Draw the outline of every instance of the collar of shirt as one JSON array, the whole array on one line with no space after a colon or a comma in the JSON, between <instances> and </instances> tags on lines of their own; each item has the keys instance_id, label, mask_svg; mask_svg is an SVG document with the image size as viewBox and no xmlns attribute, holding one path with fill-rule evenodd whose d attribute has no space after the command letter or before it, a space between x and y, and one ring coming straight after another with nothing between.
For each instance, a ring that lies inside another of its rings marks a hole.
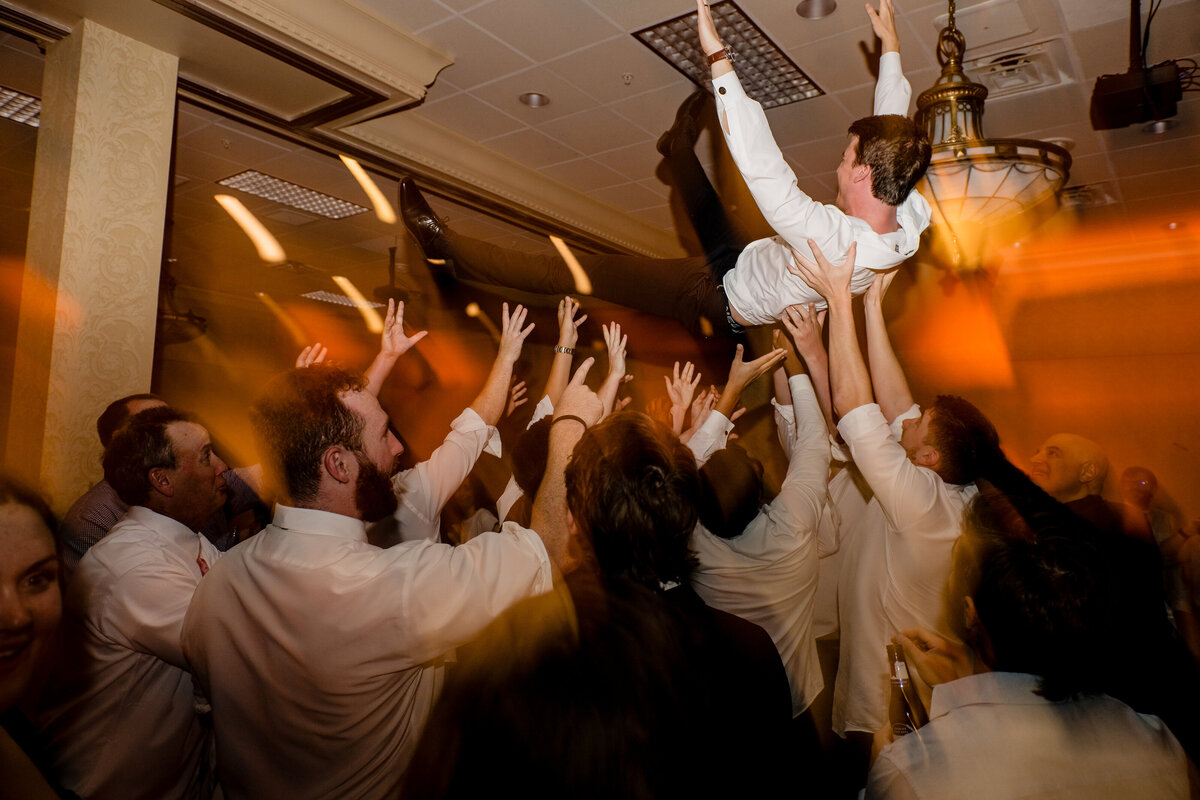
<instances>
[{"instance_id":1,"label":"collar of shirt","mask_svg":"<svg viewBox=\"0 0 1200 800\"><path fill-rule=\"evenodd\" d=\"M136 522L174 543L184 546L191 546L194 550L197 539L200 534L177 520L161 514L143 506L132 506L126 514L125 518Z\"/></svg>"},{"instance_id":2,"label":"collar of shirt","mask_svg":"<svg viewBox=\"0 0 1200 800\"><path fill-rule=\"evenodd\" d=\"M942 716L957 708L970 705L1037 705L1051 702L1036 694L1040 678L1035 675L1023 673L995 672L984 672L934 686L930 706L930 720Z\"/></svg>"},{"instance_id":3,"label":"collar of shirt","mask_svg":"<svg viewBox=\"0 0 1200 800\"><path fill-rule=\"evenodd\" d=\"M277 502L272 523L275 527L285 531L294 531L318 535L324 535L366 542L366 525L362 520L335 513L314 509L290 507Z\"/></svg>"}]
</instances>

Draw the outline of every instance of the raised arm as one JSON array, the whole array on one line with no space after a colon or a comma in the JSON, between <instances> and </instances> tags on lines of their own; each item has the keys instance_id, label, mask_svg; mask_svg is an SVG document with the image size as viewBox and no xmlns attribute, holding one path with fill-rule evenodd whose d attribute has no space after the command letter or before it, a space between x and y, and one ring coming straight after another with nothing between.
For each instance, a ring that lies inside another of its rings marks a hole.
<instances>
[{"instance_id":1,"label":"raised arm","mask_svg":"<svg viewBox=\"0 0 1200 800\"><path fill-rule=\"evenodd\" d=\"M830 339L830 383L834 410L841 416L853 409L873 402L870 378L859 347L852 307L850 280L854 267L856 245L852 245L843 264L837 265L831 264L814 241L810 240L809 245L816 257L815 263L796 252L796 266L788 266L827 300L829 311Z\"/></svg>"},{"instance_id":2,"label":"raised arm","mask_svg":"<svg viewBox=\"0 0 1200 800\"><path fill-rule=\"evenodd\" d=\"M894 8L892 0L881 0L878 12L869 4L865 7L874 32L882 44L878 78L874 98L874 114L879 115L891 114L907 115L912 92L910 84L904 77L900 66L899 39L895 24Z\"/></svg>"},{"instance_id":3,"label":"raised arm","mask_svg":"<svg viewBox=\"0 0 1200 800\"><path fill-rule=\"evenodd\" d=\"M601 418L602 404L598 396L585 385L584 381L595 360L589 357L580 366L561 395L550 430L548 455L544 476L533 503L530 527L542 538L552 562L565 571L564 563L569 538L564 476L566 467L573 449L586 430Z\"/></svg>"},{"instance_id":4,"label":"raised arm","mask_svg":"<svg viewBox=\"0 0 1200 800\"><path fill-rule=\"evenodd\" d=\"M481 392L469 407L476 412L487 425L492 426L497 424L507 405L509 387L514 365L520 356L524 341L534 328L533 323L523 328L528 310L518 304L510 315L508 303L503 303L502 309L501 339L499 349L491 371Z\"/></svg>"},{"instance_id":5,"label":"raised arm","mask_svg":"<svg viewBox=\"0 0 1200 800\"><path fill-rule=\"evenodd\" d=\"M614 322L602 328L608 354L609 364L608 373L597 394L601 399L604 417L612 412L616 398L617 391L626 378L626 354L627 336L623 335L619 323Z\"/></svg>"},{"instance_id":6,"label":"raised arm","mask_svg":"<svg viewBox=\"0 0 1200 800\"><path fill-rule=\"evenodd\" d=\"M838 433L833 418L830 390L828 356L822 340L822 330L827 311L815 311L815 304L789 306L781 317L781 321L794 343L797 351L805 364L828 431L832 436Z\"/></svg>"},{"instance_id":7,"label":"raised arm","mask_svg":"<svg viewBox=\"0 0 1200 800\"><path fill-rule=\"evenodd\" d=\"M368 383L367 389L373 395L378 395L386 379L397 360L415 344L427 335L427 331L421 331L409 336L405 334L403 321L404 303L389 299L388 309L381 338L380 351L366 372Z\"/></svg>"},{"instance_id":8,"label":"raised arm","mask_svg":"<svg viewBox=\"0 0 1200 800\"><path fill-rule=\"evenodd\" d=\"M587 315L574 319L581 306L572 297L564 297L558 306L559 334L546 385L544 395L549 398L552 405L556 405L570 377L570 370L575 348L578 338L578 328L587 319Z\"/></svg>"},{"instance_id":9,"label":"raised arm","mask_svg":"<svg viewBox=\"0 0 1200 800\"><path fill-rule=\"evenodd\" d=\"M695 371L694 365L688 360L681 370L679 362L674 363L672 378L664 376L667 391L671 404L670 410L671 426L676 435L680 435L683 431L687 413L693 401L694 394L702 375Z\"/></svg>"},{"instance_id":10,"label":"raised arm","mask_svg":"<svg viewBox=\"0 0 1200 800\"><path fill-rule=\"evenodd\" d=\"M882 310L882 301L888 287L895 276L896 270L877 275L864 297L864 313L871 381L876 399L886 420L890 422L913 406L913 398L906 377L891 345Z\"/></svg>"},{"instance_id":11,"label":"raised arm","mask_svg":"<svg viewBox=\"0 0 1200 800\"><path fill-rule=\"evenodd\" d=\"M747 362L743 360L743 346L739 344L731 365L728 379L714 410L731 419L738 406L743 392L752 382L782 362L786 354L786 350L776 348L754 360Z\"/></svg>"}]
</instances>

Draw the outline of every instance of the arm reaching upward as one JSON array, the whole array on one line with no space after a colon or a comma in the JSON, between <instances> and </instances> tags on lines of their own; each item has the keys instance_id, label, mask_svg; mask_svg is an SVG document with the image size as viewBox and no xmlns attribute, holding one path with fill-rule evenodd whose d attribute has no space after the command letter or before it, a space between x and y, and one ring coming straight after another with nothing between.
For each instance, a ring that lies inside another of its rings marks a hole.
<instances>
[{"instance_id":1,"label":"arm reaching upward","mask_svg":"<svg viewBox=\"0 0 1200 800\"><path fill-rule=\"evenodd\" d=\"M813 303L806 305L796 305L786 308L781 321L793 340L797 349L807 368L828 432L836 437L837 432L833 417L830 387L828 356L821 338L822 330L827 311L816 311Z\"/></svg>"},{"instance_id":2,"label":"arm reaching upward","mask_svg":"<svg viewBox=\"0 0 1200 800\"><path fill-rule=\"evenodd\" d=\"M864 296L864 313L871 381L876 399L885 418L889 423L913 405L913 398L906 377L891 345L882 310L882 299L897 271L896 270L878 275Z\"/></svg>"},{"instance_id":3,"label":"arm reaching upward","mask_svg":"<svg viewBox=\"0 0 1200 800\"><path fill-rule=\"evenodd\" d=\"M427 331L421 331L409 336L405 334L403 321L404 303L389 299L388 309L381 338L381 347L379 353L367 370L368 390L372 395L378 396L383 384L398 358L410 349L419 341L427 335Z\"/></svg>"},{"instance_id":4,"label":"arm reaching upward","mask_svg":"<svg viewBox=\"0 0 1200 800\"><path fill-rule=\"evenodd\" d=\"M507 405L513 367L520 356L524 341L534 328L532 323L527 327L523 327L528 311L522 306L517 304L510 316L508 303L503 303L502 309L501 339L499 349L491 371L481 392L470 406L487 425L494 426L500 419Z\"/></svg>"},{"instance_id":5,"label":"arm reaching upward","mask_svg":"<svg viewBox=\"0 0 1200 800\"><path fill-rule=\"evenodd\" d=\"M578 339L578 328L587 318L586 314L575 320L575 316L580 309L579 303L569 296L559 302L558 311L559 335L544 393L550 400L552 405L557 405L560 396L568 382L574 349Z\"/></svg>"}]
</instances>

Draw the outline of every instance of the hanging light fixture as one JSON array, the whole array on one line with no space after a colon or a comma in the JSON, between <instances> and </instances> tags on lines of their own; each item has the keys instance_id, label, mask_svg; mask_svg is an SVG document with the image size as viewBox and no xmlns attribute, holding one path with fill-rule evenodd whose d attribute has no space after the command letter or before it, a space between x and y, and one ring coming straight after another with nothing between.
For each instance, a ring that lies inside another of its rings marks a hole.
<instances>
[{"instance_id":1,"label":"hanging light fixture","mask_svg":"<svg viewBox=\"0 0 1200 800\"><path fill-rule=\"evenodd\" d=\"M962 70L962 61L966 48L964 35L955 27L955 0L949 0L948 24L940 31L937 51L942 73L933 86L920 94L917 101L917 121L924 126L932 145L932 158L921 188L933 208L935 222L949 238L949 255L956 273L980 269L987 247L1006 244L1026 231L1044 212L1056 210L1058 195L1068 178L1072 158L1064 148L1048 142L1020 139L988 139L983 136L982 119L987 88L970 80Z\"/></svg>"}]
</instances>

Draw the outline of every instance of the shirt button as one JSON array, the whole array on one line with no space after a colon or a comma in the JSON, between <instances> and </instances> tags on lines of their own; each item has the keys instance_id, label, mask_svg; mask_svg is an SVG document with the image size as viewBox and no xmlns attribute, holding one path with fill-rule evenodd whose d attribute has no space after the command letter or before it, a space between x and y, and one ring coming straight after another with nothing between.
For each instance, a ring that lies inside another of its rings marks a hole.
<instances>
[{"instance_id":1,"label":"shirt button","mask_svg":"<svg viewBox=\"0 0 1200 800\"><path fill-rule=\"evenodd\" d=\"M726 94L726 87L718 87L718 92L723 95Z\"/></svg>"}]
</instances>

